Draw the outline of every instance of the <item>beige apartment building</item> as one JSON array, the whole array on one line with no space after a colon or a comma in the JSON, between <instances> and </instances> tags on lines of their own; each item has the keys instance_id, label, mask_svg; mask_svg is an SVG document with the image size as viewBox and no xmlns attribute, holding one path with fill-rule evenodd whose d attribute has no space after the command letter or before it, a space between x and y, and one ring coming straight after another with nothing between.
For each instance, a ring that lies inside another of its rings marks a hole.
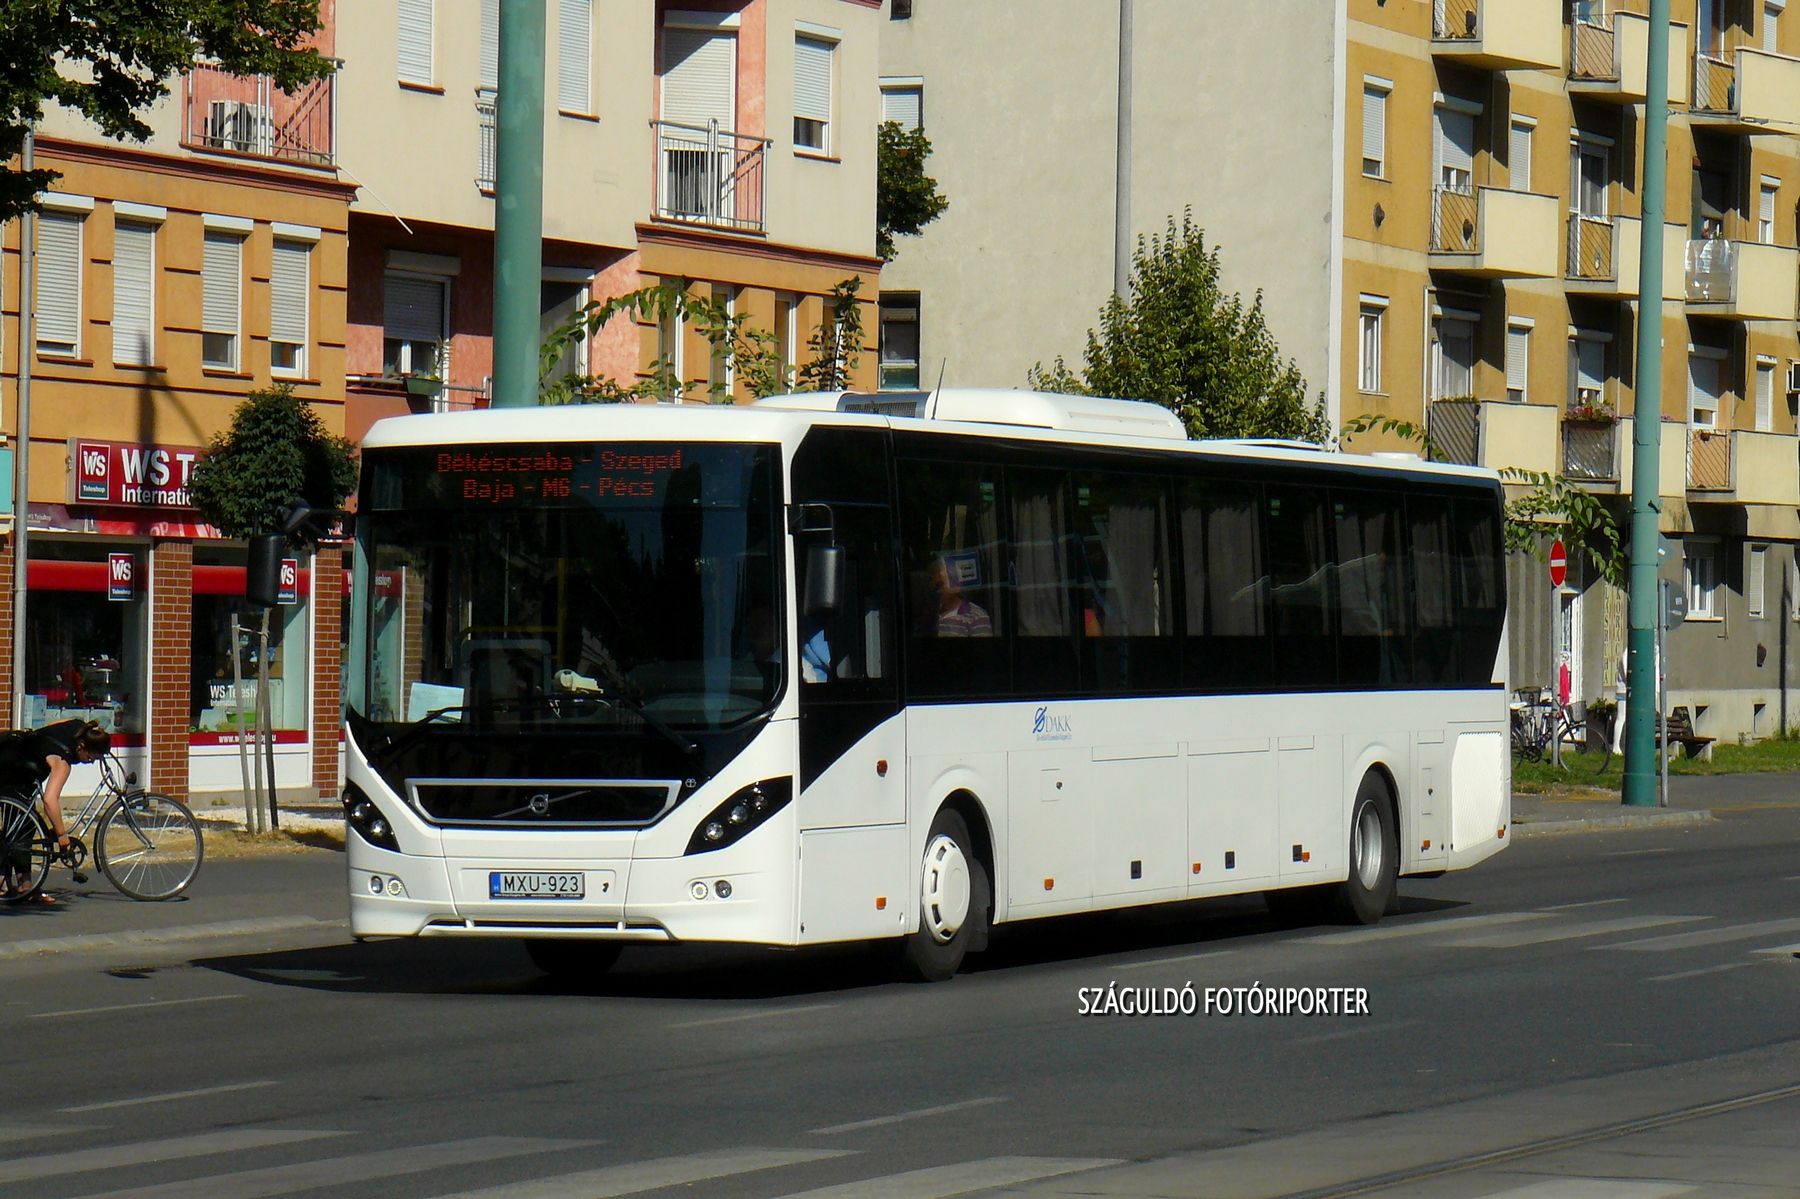
<instances>
[{"instance_id":1,"label":"beige apartment building","mask_svg":"<svg viewBox=\"0 0 1800 1199\"><path fill-rule=\"evenodd\" d=\"M721 295L757 327L774 333L789 368L802 359L833 285L860 276L872 342L880 263L873 251L878 8L873 0L548 0L542 319L546 331L587 300L604 300L653 283L687 280L702 294ZM355 437L383 415L484 404L491 372L494 120L498 65L498 0L366 0L339 9L339 43L347 48L338 80L346 111L360 115L341 126L340 171L360 188L350 209L346 355L349 435ZM570 362L571 368L628 382L665 356L701 396L720 367L692 328L637 326L619 317ZM875 368L872 344L860 367L872 385ZM746 396L739 380L723 379L734 398Z\"/></svg>"},{"instance_id":2,"label":"beige apartment building","mask_svg":"<svg viewBox=\"0 0 1800 1199\"><path fill-rule=\"evenodd\" d=\"M1114 279L1113 222L1122 197L1133 231L1153 234L1186 207L1224 254L1224 284L1263 297L1270 327L1337 422L1380 413L1426 426L1446 458L1567 475L1625 518L1630 475L1648 23L1646 0L1271 0L1254 8L1132 0L1132 43L1121 67L1119 0L1044 0L1029 7L1031 55L1006 52L1019 36L1020 6L888 0L880 66L887 115L924 122L951 211L903 248L883 276L883 381L1020 387L1031 363L1078 355ZM1673 0L1668 67L1671 97L1663 279L1662 526L1676 548L1661 569L1687 593L1692 619L1669 636L1671 706L1687 706L1701 733L1730 738L1771 733L1789 703L1780 673L1800 616L1794 547L1800 539L1800 342L1795 338L1800 272L1800 15L1780 0ZM1520 555L1512 570L1511 674L1518 685L1568 685L1577 700L1615 696L1625 635L1623 594L1578 572L1553 596L1542 566ZM1363 436L1352 450L1409 450L1417 445ZM1120 74L1128 72L1131 121L1120 133ZM1114 165L1125 137L1128 187Z\"/></svg>"}]
</instances>

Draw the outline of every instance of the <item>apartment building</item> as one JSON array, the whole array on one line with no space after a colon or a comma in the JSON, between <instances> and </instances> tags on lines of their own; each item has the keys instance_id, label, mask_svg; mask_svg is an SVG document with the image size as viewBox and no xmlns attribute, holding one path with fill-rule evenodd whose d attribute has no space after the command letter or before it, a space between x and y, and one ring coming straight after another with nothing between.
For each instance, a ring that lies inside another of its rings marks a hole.
<instances>
[{"instance_id":1,"label":"apartment building","mask_svg":"<svg viewBox=\"0 0 1800 1199\"><path fill-rule=\"evenodd\" d=\"M880 266L873 245L878 8L873 0L548 0L542 318L546 332L588 300L603 300L655 283L685 280L774 334L788 368L801 361L834 284L860 277L872 339ZM341 127L340 170L360 188L350 208L346 362L350 436L387 414L485 404L491 372L494 121L498 66L498 0L367 0L338 12L344 63L338 79L346 110L360 115ZM692 328L640 326L620 317L570 360L568 368L629 382L665 358L700 397L716 381L735 398L748 398ZM860 367L873 385L873 346Z\"/></svg>"},{"instance_id":2,"label":"apartment building","mask_svg":"<svg viewBox=\"0 0 1800 1199\"><path fill-rule=\"evenodd\" d=\"M1630 481L1648 23L1646 0L1270 0L1247 26L1241 9L1135 1L1129 62L1128 209L1133 230L1153 233L1186 206L1224 254L1224 285L1263 296L1271 330L1326 401L1334 422L1375 412L1427 427L1441 455L1455 460L1566 475L1625 519ZM1670 705L1688 707L1701 731L1724 738L1772 733L1786 704L1780 671L1799 620L1800 452L1795 415L1800 376L1795 297L1800 293L1800 18L1780 0L1673 0L1668 64L1671 104L1662 289L1662 524L1673 550L1660 569L1687 594L1691 619L1669 637ZM1017 29L1017 7L888 0L880 69L889 114L924 121L951 212L904 247L883 277L882 360L887 384L904 387L916 371L964 385L1020 386L1031 362L1078 353L1112 282L1120 73L1119 0L1050 0L1032 6L1033 56L1001 53ZM1516 685L1559 686L1565 669L1574 698L1613 698L1627 633L1623 593L1576 571L1553 596L1542 565L1520 555L1512 566L1511 674ZM1418 449L1393 437L1361 436L1353 451ZM1032 319L999 324L1028 295ZM1001 154L1028 127L1033 152ZM1029 111L1029 124L994 118Z\"/></svg>"},{"instance_id":3,"label":"apartment building","mask_svg":"<svg viewBox=\"0 0 1800 1199\"><path fill-rule=\"evenodd\" d=\"M5 548L0 549L0 586L9 591L16 568L12 522L29 521L27 627L0 621L0 719L29 726L72 717L101 722L148 786L204 804L239 786L230 619L258 620L244 602L245 547L199 521L186 488L188 470L250 389L290 383L334 431L344 426L344 303L350 187L334 171L335 87L328 79L287 97L262 78L239 78L198 66L147 118L154 135L144 144L112 142L68 110L52 109L36 132L36 164L62 173L35 224L35 325L30 345L21 344L20 221L5 225L1 350L6 424ZM278 785L285 791L335 794L338 776L340 572L334 554L301 565L297 596L276 612L272 661ZM17 417L19 366L31 358L30 511L12 512L12 463L21 450ZM11 711L12 637L25 636L24 711ZM335 50L328 26L320 48Z\"/></svg>"}]
</instances>

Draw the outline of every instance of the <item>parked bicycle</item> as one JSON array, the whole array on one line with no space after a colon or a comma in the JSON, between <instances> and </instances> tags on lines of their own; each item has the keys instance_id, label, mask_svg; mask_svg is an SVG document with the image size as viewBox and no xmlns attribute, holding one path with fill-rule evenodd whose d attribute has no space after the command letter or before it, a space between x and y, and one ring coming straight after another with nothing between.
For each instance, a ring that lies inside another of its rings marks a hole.
<instances>
[{"instance_id":1,"label":"parked bicycle","mask_svg":"<svg viewBox=\"0 0 1800 1199\"><path fill-rule=\"evenodd\" d=\"M53 865L69 867L78 883L86 880L81 871L89 851L84 835L93 830L93 856L100 870L120 892L138 901L163 901L179 895L196 878L204 857L204 844L197 820L184 804L169 797L135 788L136 780L111 754L98 759L101 777L92 794L69 822L70 845L60 850L40 809L41 786L29 795L0 793L0 872L4 872L10 903L31 899L41 893Z\"/></svg>"},{"instance_id":2,"label":"parked bicycle","mask_svg":"<svg viewBox=\"0 0 1800 1199\"><path fill-rule=\"evenodd\" d=\"M1542 689L1529 688L1516 691L1510 705L1512 746L1515 760L1538 763L1551 753L1552 746L1559 742L1566 749L1586 749L1586 707L1584 703L1561 704Z\"/></svg>"}]
</instances>

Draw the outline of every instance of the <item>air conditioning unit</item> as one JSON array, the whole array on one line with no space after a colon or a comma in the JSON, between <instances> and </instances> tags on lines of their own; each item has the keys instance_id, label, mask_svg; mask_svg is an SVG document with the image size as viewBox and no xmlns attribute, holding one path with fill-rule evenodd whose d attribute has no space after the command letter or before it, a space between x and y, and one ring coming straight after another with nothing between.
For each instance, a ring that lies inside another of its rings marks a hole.
<instances>
[{"instance_id":1,"label":"air conditioning unit","mask_svg":"<svg viewBox=\"0 0 1800 1199\"><path fill-rule=\"evenodd\" d=\"M1800 361L1789 362L1789 368L1786 391L1791 395L1800 393Z\"/></svg>"},{"instance_id":2,"label":"air conditioning unit","mask_svg":"<svg viewBox=\"0 0 1800 1199\"><path fill-rule=\"evenodd\" d=\"M272 114L267 106L247 102L223 100L210 102L206 132L207 145L244 153L267 153L270 149L272 134Z\"/></svg>"}]
</instances>

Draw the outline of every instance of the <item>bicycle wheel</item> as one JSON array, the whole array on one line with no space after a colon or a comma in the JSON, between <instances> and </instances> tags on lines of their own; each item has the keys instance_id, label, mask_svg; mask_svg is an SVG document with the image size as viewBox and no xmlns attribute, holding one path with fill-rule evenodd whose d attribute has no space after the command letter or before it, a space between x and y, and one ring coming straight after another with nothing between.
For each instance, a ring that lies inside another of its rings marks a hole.
<instances>
[{"instance_id":1,"label":"bicycle wheel","mask_svg":"<svg viewBox=\"0 0 1800 1199\"><path fill-rule=\"evenodd\" d=\"M29 804L12 796L0 796L0 871L8 902L19 902L33 898L42 890L48 875L52 859L52 849L47 829Z\"/></svg>"},{"instance_id":2,"label":"bicycle wheel","mask_svg":"<svg viewBox=\"0 0 1800 1199\"><path fill-rule=\"evenodd\" d=\"M159 901L175 897L189 885L201 867L204 851L203 839L197 822L188 807L164 795L137 793L115 803L100 817L94 853L101 870L119 891L139 901Z\"/></svg>"}]
</instances>

